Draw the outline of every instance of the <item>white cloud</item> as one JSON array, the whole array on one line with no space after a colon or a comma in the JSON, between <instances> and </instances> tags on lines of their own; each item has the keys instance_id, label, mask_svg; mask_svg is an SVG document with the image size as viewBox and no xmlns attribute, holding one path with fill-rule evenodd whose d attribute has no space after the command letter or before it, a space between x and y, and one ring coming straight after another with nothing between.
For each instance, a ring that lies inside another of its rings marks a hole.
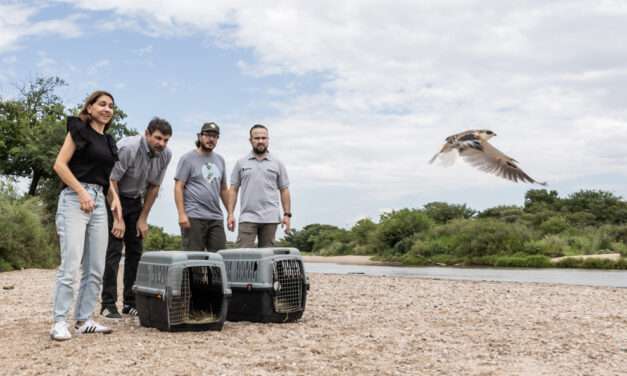
<instances>
[{"instance_id":1,"label":"white cloud","mask_svg":"<svg viewBox=\"0 0 627 376\"><path fill-rule=\"evenodd\" d=\"M75 37L80 35L80 31L76 23L80 17L73 14L61 19L34 21L31 19L40 12L43 7L36 5L21 5L17 3L15 4L0 4L0 54L18 47L20 39L31 36L56 34L66 37Z\"/></svg>"},{"instance_id":2,"label":"white cloud","mask_svg":"<svg viewBox=\"0 0 627 376\"><path fill-rule=\"evenodd\" d=\"M614 174L625 182L623 142L627 140L627 72L624 67L627 55L621 35L627 34L627 7L623 1L555 1L551 2L451 1L424 2L336 1L231 2L161 1L157 9L152 1L82 0L68 1L83 11L97 11L106 27L144 33L156 38L204 34L223 47L252 50L254 59L236 62L243 72L256 76L316 77L319 86L306 92L279 87L272 105L280 114L265 120L270 125L273 149L284 156L296 187L316 199L306 198L308 210L326 216L325 208L314 208L325 194L333 197L329 205L349 204L356 212L377 216L372 207L389 207L390 202L409 207L419 197L472 197L478 202L490 201L495 189L508 190L518 196L523 189L460 164L446 170L426 163L447 135L469 128L489 128L499 134L493 144L521 162L521 166L534 178L560 184L583 179L593 186L595 173ZM25 33L6 33L0 45L12 45ZM12 18L26 22L32 14L22 9ZM175 82L161 81L163 88L178 90ZM343 223L354 216L348 212L345 217L328 219ZM1 30L15 30L4 22Z\"/></svg>"}]
</instances>

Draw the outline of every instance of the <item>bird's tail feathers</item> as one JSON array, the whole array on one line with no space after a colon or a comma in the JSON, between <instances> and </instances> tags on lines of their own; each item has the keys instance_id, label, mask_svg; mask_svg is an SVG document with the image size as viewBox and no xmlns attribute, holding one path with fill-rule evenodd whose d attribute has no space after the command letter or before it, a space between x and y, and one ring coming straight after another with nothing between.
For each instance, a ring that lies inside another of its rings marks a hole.
<instances>
[{"instance_id":1,"label":"bird's tail feathers","mask_svg":"<svg viewBox=\"0 0 627 376\"><path fill-rule=\"evenodd\" d=\"M437 159L440 154L440 152L437 153L430 159L429 164L431 164Z\"/></svg>"},{"instance_id":2,"label":"bird's tail feathers","mask_svg":"<svg viewBox=\"0 0 627 376\"><path fill-rule=\"evenodd\" d=\"M440 163L441 165L445 167L449 167L453 165L459 155L458 151L455 149L449 149L447 150L438 152L429 162L431 164L437 159Z\"/></svg>"}]
</instances>

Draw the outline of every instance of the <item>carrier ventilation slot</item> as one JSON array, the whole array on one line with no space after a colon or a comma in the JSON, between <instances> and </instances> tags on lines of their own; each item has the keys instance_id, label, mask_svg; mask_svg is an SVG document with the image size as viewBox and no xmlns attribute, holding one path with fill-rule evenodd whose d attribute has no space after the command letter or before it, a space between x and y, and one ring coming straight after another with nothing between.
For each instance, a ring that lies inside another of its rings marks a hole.
<instances>
[{"instance_id":1,"label":"carrier ventilation slot","mask_svg":"<svg viewBox=\"0 0 627 376\"><path fill-rule=\"evenodd\" d=\"M137 277L137 283L146 286L156 287L165 286L167 282L168 269L167 265L160 265L144 263L140 263L138 268Z\"/></svg>"},{"instance_id":2,"label":"carrier ventilation slot","mask_svg":"<svg viewBox=\"0 0 627 376\"><path fill-rule=\"evenodd\" d=\"M228 277L229 281L235 282L238 281L243 281L252 282L257 281L258 265L258 261L225 261L225 267Z\"/></svg>"}]
</instances>

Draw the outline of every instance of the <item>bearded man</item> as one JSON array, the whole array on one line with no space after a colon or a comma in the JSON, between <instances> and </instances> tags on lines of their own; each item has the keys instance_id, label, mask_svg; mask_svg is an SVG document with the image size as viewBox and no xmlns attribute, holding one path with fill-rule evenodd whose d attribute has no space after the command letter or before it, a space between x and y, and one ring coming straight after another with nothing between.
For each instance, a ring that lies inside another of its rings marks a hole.
<instances>
[{"instance_id":1,"label":"bearded man","mask_svg":"<svg viewBox=\"0 0 627 376\"><path fill-rule=\"evenodd\" d=\"M239 224L237 242L240 248L255 248L255 238L259 248L273 246L278 225L281 224L286 232L290 231L292 217L288 175L283 163L268 151L269 142L268 129L264 125L256 124L249 131L249 140L252 147L252 151L236 163L231 176L231 186L229 190L229 206L227 206L227 226L230 231L234 231L235 227L234 211L239 191L241 186ZM279 201L283 210L282 216Z\"/></svg>"},{"instance_id":2,"label":"bearded man","mask_svg":"<svg viewBox=\"0 0 627 376\"><path fill-rule=\"evenodd\" d=\"M226 170L224 158L214 151L217 145L220 134L220 127L215 122L209 122L202 125L200 133L197 134L196 149L184 154L179 161L175 176L175 199L182 238L182 246L184 250L216 252L225 248L226 240L223 222L224 218L220 203L221 199L224 206L228 208L228 190L226 178Z\"/></svg>"}]
</instances>

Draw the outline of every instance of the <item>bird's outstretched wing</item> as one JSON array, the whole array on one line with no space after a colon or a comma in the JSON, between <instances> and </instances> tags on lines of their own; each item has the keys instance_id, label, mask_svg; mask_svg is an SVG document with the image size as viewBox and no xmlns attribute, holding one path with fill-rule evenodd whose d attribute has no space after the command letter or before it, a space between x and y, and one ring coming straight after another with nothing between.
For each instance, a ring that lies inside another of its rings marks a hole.
<instances>
[{"instance_id":1,"label":"bird's outstretched wing","mask_svg":"<svg viewBox=\"0 0 627 376\"><path fill-rule=\"evenodd\" d=\"M523 182L534 183L546 186L546 182L539 182L532 178L517 165L517 161L500 151L485 140L480 140L480 147L461 147L458 149L461 156L466 162L479 169L486 172L491 173L514 182Z\"/></svg>"}]
</instances>

